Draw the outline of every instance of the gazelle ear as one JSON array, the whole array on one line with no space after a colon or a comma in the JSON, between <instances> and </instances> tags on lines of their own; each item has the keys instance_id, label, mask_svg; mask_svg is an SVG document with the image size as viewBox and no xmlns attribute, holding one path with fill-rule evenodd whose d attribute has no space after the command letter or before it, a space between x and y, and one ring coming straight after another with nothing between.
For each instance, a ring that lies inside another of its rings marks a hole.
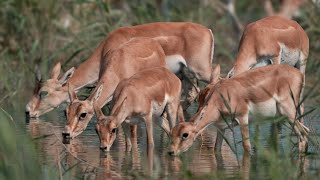
<instances>
[{"instance_id":1,"label":"gazelle ear","mask_svg":"<svg viewBox=\"0 0 320 180\"><path fill-rule=\"evenodd\" d=\"M35 75L35 87L33 93L35 95L37 95L41 88L41 74L39 66L36 64L35 67L35 73L34 71Z\"/></svg>"},{"instance_id":2,"label":"gazelle ear","mask_svg":"<svg viewBox=\"0 0 320 180\"><path fill-rule=\"evenodd\" d=\"M206 112L207 108L207 105L203 107L200 111L200 112L197 113L197 117L196 118L193 122L193 123L196 127L199 123L199 121L200 123L203 117Z\"/></svg>"},{"instance_id":3,"label":"gazelle ear","mask_svg":"<svg viewBox=\"0 0 320 180\"><path fill-rule=\"evenodd\" d=\"M53 68L51 72L51 79L58 79L61 69L61 64L59 61Z\"/></svg>"},{"instance_id":4,"label":"gazelle ear","mask_svg":"<svg viewBox=\"0 0 320 180\"><path fill-rule=\"evenodd\" d=\"M70 100L70 102L72 102L78 99L73 87L71 87L73 86L68 83L68 92Z\"/></svg>"},{"instance_id":5,"label":"gazelle ear","mask_svg":"<svg viewBox=\"0 0 320 180\"><path fill-rule=\"evenodd\" d=\"M94 97L92 99L93 102L97 101L100 97L102 93L103 87L103 83L101 84L100 85L96 91Z\"/></svg>"},{"instance_id":6,"label":"gazelle ear","mask_svg":"<svg viewBox=\"0 0 320 180\"><path fill-rule=\"evenodd\" d=\"M66 71L62 77L60 78L59 83L63 85L64 84L66 83L69 78L71 78L75 70L75 68L73 67L71 68L67 71Z\"/></svg>"},{"instance_id":7,"label":"gazelle ear","mask_svg":"<svg viewBox=\"0 0 320 180\"><path fill-rule=\"evenodd\" d=\"M226 78L229 78L233 77L234 73L234 66L228 73Z\"/></svg>"},{"instance_id":8,"label":"gazelle ear","mask_svg":"<svg viewBox=\"0 0 320 180\"><path fill-rule=\"evenodd\" d=\"M210 84L214 85L215 84L219 81L220 75L220 70L221 72L220 66L219 64L215 66L212 70Z\"/></svg>"},{"instance_id":9,"label":"gazelle ear","mask_svg":"<svg viewBox=\"0 0 320 180\"><path fill-rule=\"evenodd\" d=\"M98 103L94 102L93 107L97 118L97 122L98 121L102 119L103 116L104 118L104 115L101 109L97 104Z\"/></svg>"},{"instance_id":10,"label":"gazelle ear","mask_svg":"<svg viewBox=\"0 0 320 180\"><path fill-rule=\"evenodd\" d=\"M35 74L36 80L37 82L41 82L41 77L42 79L41 74L41 72L38 64L36 64L35 67Z\"/></svg>"}]
</instances>

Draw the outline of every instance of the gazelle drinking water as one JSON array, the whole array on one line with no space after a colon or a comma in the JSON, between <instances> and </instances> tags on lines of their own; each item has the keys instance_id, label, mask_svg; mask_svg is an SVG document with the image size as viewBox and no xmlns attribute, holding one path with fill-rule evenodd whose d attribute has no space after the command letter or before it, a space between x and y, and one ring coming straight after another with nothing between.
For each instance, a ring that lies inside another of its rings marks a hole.
<instances>
[{"instance_id":1,"label":"gazelle drinking water","mask_svg":"<svg viewBox=\"0 0 320 180\"><path fill-rule=\"evenodd\" d=\"M294 131L299 137L299 150L302 152L306 150L308 129L300 122L296 120L299 107L299 99L303 84L303 74L296 69L286 65L271 65L250 70L230 79L219 80L220 70L220 66L216 66L213 71L215 77L210 84L211 88L204 95L206 96L205 101L189 122L183 122L174 127L171 133L171 138L172 142L170 146L169 154L173 155L177 155L188 150L193 143L195 139L205 128L211 124L215 124L219 128L221 133L218 134L215 145L215 150L220 151L222 143L225 125L222 120L223 117L232 117L240 124L243 146L245 151L250 151L251 147L250 143L248 122L249 112L254 115L259 114L263 116L275 116L278 112L282 115L286 116L294 126Z\"/></svg>"},{"instance_id":2,"label":"gazelle drinking water","mask_svg":"<svg viewBox=\"0 0 320 180\"><path fill-rule=\"evenodd\" d=\"M146 126L148 145L154 146L153 135L153 127L152 118L169 134L170 130L176 123L178 115L179 122L184 121L183 115L183 111L180 105L181 87L181 83L178 77L163 67L155 68L149 69L139 72L128 79L122 81L117 87L114 93L113 100L113 107L110 116L104 116L99 105L95 102L95 110L97 115L98 121L96 128L100 141L100 148L103 150L109 151L116 137L117 128L123 123L131 123L135 124L142 120ZM161 118L165 111L167 114L168 120ZM127 142L131 140L128 137ZM125 128L125 132L129 131Z\"/></svg>"}]
</instances>

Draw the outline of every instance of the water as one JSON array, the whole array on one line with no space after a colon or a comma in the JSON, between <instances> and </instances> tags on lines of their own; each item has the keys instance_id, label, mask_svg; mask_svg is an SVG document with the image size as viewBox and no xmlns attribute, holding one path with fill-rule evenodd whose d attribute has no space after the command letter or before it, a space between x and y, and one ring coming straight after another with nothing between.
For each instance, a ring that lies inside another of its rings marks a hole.
<instances>
[{"instance_id":1,"label":"water","mask_svg":"<svg viewBox=\"0 0 320 180\"><path fill-rule=\"evenodd\" d=\"M214 126L210 126L205 132L201 141L199 137L192 147L185 153L178 157L172 157L167 154L167 150L169 143L167 135L157 126L155 126L154 137L155 146L152 150L147 148L145 127L143 123L139 124L137 139L137 143L133 143L132 152L126 151L126 147L122 130L120 129L116 140L109 153L99 151L99 140L94 128L96 122L95 118L91 121L87 129L78 137L70 141L70 144L63 144L61 135L66 119L63 112L63 107L47 114L39 119L30 119L23 123L26 130L34 140L37 146L38 154L43 164L50 165L56 167L60 161L62 176L89 179L104 179L109 178L118 179L153 178L157 179L168 178L181 178L198 176L202 178L213 177L218 178L222 177L229 178L243 177L244 179L260 177L261 179L268 178L272 178L272 173L269 172L275 162L297 164L298 170L296 173L299 177L304 177L309 174L318 175L320 171L319 162L319 156L314 154L317 150L313 145L309 146L310 155L299 157L290 140L295 138L291 136L291 131L284 126L279 127L268 123L263 123L257 127L253 122L250 126L250 135L252 144L257 141L259 147L255 147L251 155L243 154L239 127L234 128L234 134L229 129L225 134L232 146L236 145L236 155L224 141L221 154L215 153L213 149L216 135L216 130ZM320 127L316 117L309 118L305 124L318 132ZM269 150L274 148L278 153L265 154L264 150ZM23 113L17 113L14 119L24 119ZM190 109L189 113L194 114L196 107ZM15 105L23 109L24 104ZM282 166L280 163L275 166Z\"/></svg>"}]
</instances>

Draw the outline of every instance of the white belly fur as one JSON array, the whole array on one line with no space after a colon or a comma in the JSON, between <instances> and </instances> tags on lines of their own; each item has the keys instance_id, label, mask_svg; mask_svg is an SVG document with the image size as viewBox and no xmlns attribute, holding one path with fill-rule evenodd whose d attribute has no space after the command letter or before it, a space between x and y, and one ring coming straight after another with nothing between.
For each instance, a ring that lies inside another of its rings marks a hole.
<instances>
[{"instance_id":1,"label":"white belly fur","mask_svg":"<svg viewBox=\"0 0 320 180\"><path fill-rule=\"evenodd\" d=\"M167 70L168 68L171 72L175 73L177 73L181 70L182 66L187 66L186 61L181 55L177 54L178 55L174 55L166 56L165 61L166 59L166 64Z\"/></svg>"},{"instance_id":2,"label":"white belly fur","mask_svg":"<svg viewBox=\"0 0 320 180\"><path fill-rule=\"evenodd\" d=\"M255 115L259 115L267 117L272 117L276 115L277 111L277 104L275 99L269 99L271 100L267 100L267 101L255 104L251 102L249 104L249 110L251 114Z\"/></svg>"}]
</instances>

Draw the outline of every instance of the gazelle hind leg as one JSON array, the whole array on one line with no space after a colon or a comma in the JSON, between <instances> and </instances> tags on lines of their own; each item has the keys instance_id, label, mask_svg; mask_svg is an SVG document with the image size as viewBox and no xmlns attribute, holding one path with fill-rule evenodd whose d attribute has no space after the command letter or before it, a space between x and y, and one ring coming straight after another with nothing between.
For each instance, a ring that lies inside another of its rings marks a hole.
<instances>
[{"instance_id":1,"label":"gazelle hind leg","mask_svg":"<svg viewBox=\"0 0 320 180\"><path fill-rule=\"evenodd\" d=\"M296 64L296 68L298 68L303 75L303 82L300 94L300 97L299 102L301 102L300 109L300 114L297 114L302 116L304 113L304 103L302 102L304 97L304 93L305 81L305 77L306 63L306 59L305 59L303 54L301 52L300 58L297 65ZM304 123L303 118L301 118L300 121L302 123Z\"/></svg>"},{"instance_id":2,"label":"gazelle hind leg","mask_svg":"<svg viewBox=\"0 0 320 180\"><path fill-rule=\"evenodd\" d=\"M294 125L293 128L294 132L298 135L299 139L299 152L306 152L307 150L307 136L306 138L307 130L306 131L304 127L305 127L303 124L296 120L296 108L294 103L292 99L291 98L287 98L286 100L281 101L281 104L279 104L279 110L281 115L287 116L290 122L290 123Z\"/></svg>"}]
</instances>

